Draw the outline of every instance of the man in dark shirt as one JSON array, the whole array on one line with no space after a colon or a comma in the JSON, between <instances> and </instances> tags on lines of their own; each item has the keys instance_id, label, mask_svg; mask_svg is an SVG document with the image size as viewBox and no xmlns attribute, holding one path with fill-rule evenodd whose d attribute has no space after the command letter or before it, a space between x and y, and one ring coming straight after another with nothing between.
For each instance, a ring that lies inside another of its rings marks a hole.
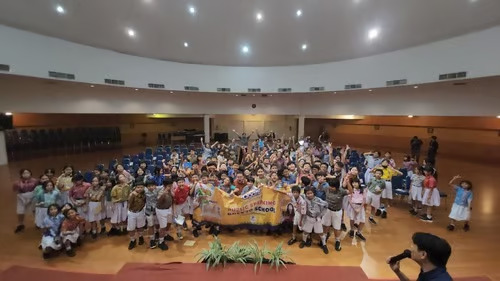
<instances>
[{"instance_id":1,"label":"man in dark shirt","mask_svg":"<svg viewBox=\"0 0 500 281\"><path fill-rule=\"evenodd\" d=\"M446 270L446 265L451 253L451 248L447 241L432 234L418 232L413 234L411 252L411 259L415 261L420 266L421 270L419 275L416 281L451 281L453 280ZM400 269L399 261L391 264L388 258L387 262L401 281L408 281L410 280Z\"/></svg>"},{"instance_id":2,"label":"man in dark shirt","mask_svg":"<svg viewBox=\"0 0 500 281\"><path fill-rule=\"evenodd\" d=\"M421 148L423 143L421 139L420 139L416 136L415 136L411 139L410 143L411 149L411 156L415 158L418 163L420 158L420 154Z\"/></svg>"}]
</instances>

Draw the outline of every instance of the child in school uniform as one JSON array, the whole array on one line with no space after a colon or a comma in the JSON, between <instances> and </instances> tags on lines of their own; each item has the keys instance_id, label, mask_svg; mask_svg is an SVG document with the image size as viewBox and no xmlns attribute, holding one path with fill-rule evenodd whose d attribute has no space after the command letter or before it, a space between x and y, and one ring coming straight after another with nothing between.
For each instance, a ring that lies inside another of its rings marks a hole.
<instances>
[{"instance_id":1,"label":"child in school uniform","mask_svg":"<svg viewBox=\"0 0 500 281\"><path fill-rule=\"evenodd\" d=\"M425 176L423 174L423 168L418 166L414 168L414 171L410 178L411 180L410 188L409 193L410 198L412 201L412 209L410 210L410 214L414 215L418 215L419 208L420 210L422 206L422 203L423 181L425 180Z\"/></svg>"},{"instance_id":2,"label":"child in school uniform","mask_svg":"<svg viewBox=\"0 0 500 281\"><path fill-rule=\"evenodd\" d=\"M43 254L42 255L44 259L50 258L52 254L56 251L60 250L62 246L60 232L61 224L64 219L64 215L61 214L60 209L56 204L50 204L46 210L46 216L43 222L43 232L42 239L40 244L42 249Z\"/></svg>"},{"instance_id":3,"label":"child in school uniform","mask_svg":"<svg viewBox=\"0 0 500 281\"><path fill-rule=\"evenodd\" d=\"M332 178L328 181L329 188L325 190L325 196L327 204L327 208L326 212L322 218L322 224L325 230L325 233L329 233L330 228L333 228L334 233L335 237L335 242L334 246L336 251L341 251L341 245L340 240L342 219L343 215L343 202L345 197L350 193L351 187L350 182L347 186L348 190L341 188L340 180ZM324 247L325 253L329 253L325 242Z\"/></svg>"},{"instance_id":4,"label":"child in school uniform","mask_svg":"<svg viewBox=\"0 0 500 281\"><path fill-rule=\"evenodd\" d=\"M38 182L38 179L32 177L32 172L27 169L21 169L19 174L20 178L13 185L13 189L17 194L17 204L16 209L18 221L18 225L15 230L15 233L18 233L24 230L24 219L26 211L32 207L33 192Z\"/></svg>"},{"instance_id":5,"label":"child in school uniform","mask_svg":"<svg viewBox=\"0 0 500 281\"><path fill-rule=\"evenodd\" d=\"M174 208L174 219L176 223L177 233L177 237L181 240L183 239L182 230L182 223L178 224L180 221L185 222L186 215L189 215L189 205L187 200L189 196L191 190L189 186L183 177L178 177L177 182L177 187L173 190Z\"/></svg>"},{"instance_id":6,"label":"child in school uniform","mask_svg":"<svg viewBox=\"0 0 500 281\"><path fill-rule=\"evenodd\" d=\"M376 169L374 172L374 178L373 176L366 186L366 205L371 205L371 211L369 219L369 222L376 226L377 222L373 219L376 212L380 207L380 202L382 191L385 189L386 181L382 179L383 171L380 169Z\"/></svg>"},{"instance_id":7,"label":"child in school uniform","mask_svg":"<svg viewBox=\"0 0 500 281\"><path fill-rule=\"evenodd\" d=\"M79 235L80 232L79 227L86 221L78 215L77 211L74 207L68 208L70 209L65 209L63 213L65 218L62 223L61 228L61 239L66 251L66 254L70 257L75 256L74 245L79 245L79 240L80 242Z\"/></svg>"},{"instance_id":8,"label":"child in school uniform","mask_svg":"<svg viewBox=\"0 0 500 281\"><path fill-rule=\"evenodd\" d=\"M134 190L130 194L128 199L127 226L127 230L129 234L130 240L129 244L128 249L131 250L136 247L137 243L136 238L136 234L137 232L139 243L138 241L139 246L144 244L143 230L146 223L145 211L146 197L144 191L144 182L140 179L135 182Z\"/></svg>"},{"instance_id":9,"label":"child in school uniform","mask_svg":"<svg viewBox=\"0 0 500 281\"><path fill-rule=\"evenodd\" d=\"M303 234L303 239L299 245L299 248L303 248L307 243L309 236L313 231L319 235L321 239L321 247L324 253L328 255L328 249L326 245L326 235L323 230L322 217L326 214L328 203L315 196L314 190L310 187L304 189L305 194L306 210L306 214L303 218L302 224Z\"/></svg>"},{"instance_id":10,"label":"child in school uniform","mask_svg":"<svg viewBox=\"0 0 500 281\"><path fill-rule=\"evenodd\" d=\"M306 213L306 204L305 200L301 195L301 190L298 185L294 185L291 189L291 193L288 193L288 195L291 199L291 202L294 209L293 226L292 238L288 241L288 245L291 245L297 242L297 235L298 229L302 230L302 220Z\"/></svg>"},{"instance_id":11,"label":"child in school uniform","mask_svg":"<svg viewBox=\"0 0 500 281\"><path fill-rule=\"evenodd\" d=\"M88 206L87 200L85 198L85 193L90 187L89 183L84 182L84 177L80 174L75 174L72 179L73 183L73 187L70 189L69 193L70 203L75 206L79 216L86 220L87 220ZM82 229L83 233L85 233L85 229Z\"/></svg>"},{"instance_id":12,"label":"child in school uniform","mask_svg":"<svg viewBox=\"0 0 500 281\"><path fill-rule=\"evenodd\" d=\"M385 182L385 187L382 191L381 197L385 203L377 210L376 215L380 215L383 219L387 218L387 207L389 207L391 202L393 198L392 181L392 177L398 175L402 175L402 172L394 168L387 159L388 154L386 152L386 159L382 160L381 165L375 169L381 169L383 173L382 178ZM389 155L390 157L390 152Z\"/></svg>"},{"instance_id":13,"label":"child in school uniform","mask_svg":"<svg viewBox=\"0 0 500 281\"><path fill-rule=\"evenodd\" d=\"M61 195L61 200L57 203L61 206L65 204L70 202L69 195L69 191L73 186L73 181L72 181L74 174L74 170L73 166L69 165L65 165L63 169L62 174L57 178L56 185Z\"/></svg>"},{"instance_id":14,"label":"child in school uniform","mask_svg":"<svg viewBox=\"0 0 500 281\"><path fill-rule=\"evenodd\" d=\"M96 240L97 236L97 225L102 219L102 211L103 207L104 187L100 185L98 176L94 176L92 179L90 188L88 188L84 195L84 196L87 201L88 207L87 220L91 226L91 237ZM103 232L101 224L101 232Z\"/></svg>"},{"instance_id":15,"label":"child in school uniform","mask_svg":"<svg viewBox=\"0 0 500 281\"><path fill-rule=\"evenodd\" d=\"M146 183L145 195L146 199L145 211L146 219L148 230L150 249L153 249L157 247L157 240L155 236L158 234L159 228L159 224L156 213L156 208L159 195L163 188L162 184L158 186L156 182L152 180L148 180Z\"/></svg>"},{"instance_id":16,"label":"child in school uniform","mask_svg":"<svg viewBox=\"0 0 500 281\"><path fill-rule=\"evenodd\" d=\"M169 228L173 221L172 213L173 197L172 190L173 182L171 178L166 178L163 182L163 189L161 189L158 198L156 208L156 214L159 226L159 232L158 247L163 251L168 250L168 247L165 241L170 241L175 240L168 233Z\"/></svg>"},{"instance_id":17,"label":"child in school uniform","mask_svg":"<svg viewBox=\"0 0 500 281\"><path fill-rule=\"evenodd\" d=\"M44 222L47 215L49 206L55 204L59 199L59 193L54 187L54 183L51 181L45 181L42 185L42 193L37 194L37 195L34 199L36 206L38 210L36 213L35 221L36 225L40 228L44 228Z\"/></svg>"},{"instance_id":18,"label":"child in school uniform","mask_svg":"<svg viewBox=\"0 0 500 281\"><path fill-rule=\"evenodd\" d=\"M472 183L467 180L461 180L459 185L455 185L455 181L462 178L458 175L452 178L449 183L453 188L456 193L455 199L449 216L450 220L450 223L447 228L449 231L453 231L455 228L455 223L458 221L464 221L464 225L463 228L465 232L470 230L469 220L470 221L471 204L473 199L472 187Z\"/></svg>"},{"instance_id":19,"label":"child in school uniform","mask_svg":"<svg viewBox=\"0 0 500 281\"><path fill-rule=\"evenodd\" d=\"M42 174L38 180L38 184L33 191L33 200L32 202L35 207L35 224L38 228L42 228L43 226L43 221L40 221L40 225L37 224L37 222L36 218L42 216L40 217L45 217L47 212L48 211L44 208L43 214L39 215L41 207L36 206L37 200L44 192L43 186L42 186L44 182L50 181L50 177L45 174ZM55 182L54 180L53 183Z\"/></svg>"},{"instance_id":20,"label":"child in school uniform","mask_svg":"<svg viewBox=\"0 0 500 281\"><path fill-rule=\"evenodd\" d=\"M118 183L111 190L111 198L113 206L112 211L111 221L112 227L108 234L111 235L116 235L125 234L124 226L127 219L127 214L128 206L127 208L129 193L130 195L130 187L128 183L128 179L122 173L118 177Z\"/></svg>"},{"instance_id":21,"label":"child in school uniform","mask_svg":"<svg viewBox=\"0 0 500 281\"><path fill-rule=\"evenodd\" d=\"M350 220L350 228L349 235L352 239L356 235L361 241L366 241L366 238L362 234L362 230L364 226L365 222L364 193L361 187L360 180L358 179L353 179L351 182L352 192L348 195L348 199L347 214Z\"/></svg>"},{"instance_id":22,"label":"child in school uniform","mask_svg":"<svg viewBox=\"0 0 500 281\"><path fill-rule=\"evenodd\" d=\"M440 205L440 196L439 191L437 187L437 182L433 175L433 170L430 166L424 169L425 178L423 184L424 190L422 198L422 205L426 206L426 213L421 216L420 220L427 222L433 222L432 212L433 208Z\"/></svg>"},{"instance_id":23,"label":"child in school uniform","mask_svg":"<svg viewBox=\"0 0 500 281\"><path fill-rule=\"evenodd\" d=\"M106 228L105 224L106 220L110 220L112 216L113 210L113 204L111 196L111 191L112 189L116 184L115 180L109 177L109 173L108 175L104 175L104 170L102 174L101 172L100 181L101 184L104 189L103 204L103 208L101 214L102 219L101 222L101 230L100 234L106 234Z\"/></svg>"}]
</instances>

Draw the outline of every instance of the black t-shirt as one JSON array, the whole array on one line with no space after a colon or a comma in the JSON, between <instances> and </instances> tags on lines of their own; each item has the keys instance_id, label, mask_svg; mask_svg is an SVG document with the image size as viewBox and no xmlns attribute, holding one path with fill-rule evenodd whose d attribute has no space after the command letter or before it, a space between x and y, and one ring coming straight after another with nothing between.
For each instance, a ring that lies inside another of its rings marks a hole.
<instances>
[{"instance_id":1,"label":"black t-shirt","mask_svg":"<svg viewBox=\"0 0 500 281\"><path fill-rule=\"evenodd\" d=\"M421 271L418 277L417 281L453 281L452 277L447 272L446 268L442 267L438 267L433 270L426 272Z\"/></svg>"}]
</instances>

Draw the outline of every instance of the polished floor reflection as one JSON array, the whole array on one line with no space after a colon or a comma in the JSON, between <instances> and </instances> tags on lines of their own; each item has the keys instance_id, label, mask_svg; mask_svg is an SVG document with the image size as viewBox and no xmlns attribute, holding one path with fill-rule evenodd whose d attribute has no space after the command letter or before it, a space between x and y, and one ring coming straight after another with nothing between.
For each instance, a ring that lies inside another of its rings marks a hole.
<instances>
[{"instance_id":1,"label":"polished floor reflection","mask_svg":"<svg viewBox=\"0 0 500 281\"><path fill-rule=\"evenodd\" d=\"M285 246L290 257L298 264L313 265L327 265L360 266L370 278L395 278L385 262L386 257L399 253L409 246L412 233L416 231L430 232L446 238L452 246L453 252L447 268L453 276L478 276L485 275L494 280L500 280L500 269L497 254L500 250L499 235L500 190L496 181L500 166L484 165L480 163L442 159L438 157L439 188L449 194L446 207L443 200L435 215L434 223L424 223L408 214L406 202L395 200L395 204L390 208L388 219L381 221L374 227L367 225L365 232L367 242L352 241L349 237L344 238L342 252L336 252L330 243L330 254L325 256L319 247L299 249L297 244L291 247ZM65 163L73 163L77 169L85 170L91 168L97 163L108 163L110 158L136 152L138 149L131 149L52 157L11 163L7 166L0 166L0 187L4 196L0 197L0 216L3 226L0 230L0 270L14 264L77 271L86 271L104 273L114 273L127 262L195 262L197 252L206 247L211 238L206 231L196 240L190 234L186 234L183 242L177 241L169 243L170 249L164 252L139 247L130 252L127 248L128 237L99 238L96 242L88 240L72 259L62 256L49 261L42 260L41 254L37 247L41 234L34 228L32 216L28 216L27 228L24 233L16 236L13 232L16 223L15 208L15 195L12 191L11 184L17 177L19 169L25 167L31 168L36 176L49 166L60 170ZM454 196L447 184L450 178L457 173L471 180L474 185L474 196L471 226L471 232L465 233L460 229L451 233L446 230L447 218ZM233 233L224 233L220 236L223 242L228 244L240 239L241 244L254 239L259 243L274 247L281 242L285 242L290 238L285 234L281 236L249 235L247 231L237 231ZM404 261L401 269L414 279L418 273L418 267L410 261ZM197 243L192 247L183 246L184 241L192 239ZM396 155L396 160L401 160L401 155Z\"/></svg>"}]
</instances>

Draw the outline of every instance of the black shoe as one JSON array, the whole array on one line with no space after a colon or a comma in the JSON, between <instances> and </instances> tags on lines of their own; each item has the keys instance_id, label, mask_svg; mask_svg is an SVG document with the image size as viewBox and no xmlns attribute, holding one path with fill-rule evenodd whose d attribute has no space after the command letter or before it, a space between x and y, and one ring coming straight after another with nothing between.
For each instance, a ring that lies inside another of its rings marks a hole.
<instances>
[{"instance_id":1,"label":"black shoe","mask_svg":"<svg viewBox=\"0 0 500 281\"><path fill-rule=\"evenodd\" d=\"M288 245L292 245L298 241L294 238L292 238L288 241Z\"/></svg>"},{"instance_id":2,"label":"black shoe","mask_svg":"<svg viewBox=\"0 0 500 281\"><path fill-rule=\"evenodd\" d=\"M359 225L355 223L353 225L356 229L359 228Z\"/></svg>"},{"instance_id":3,"label":"black shoe","mask_svg":"<svg viewBox=\"0 0 500 281\"><path fill-rule=\"evenodd\" d=\"M160 243L159 242L158 247L163 251L168 250L168 245L164 242Z\"/></svg>"},{"instance_id":4,"label":"black shoe","mask_svg":"<svg viewBox=\"0 0 500 281\"><path fill-rule=\"evenodd\" d=\"M380 216L382 212L381 209L377 209L376 214L375 212L375 216Z\"/></svg>"},{"instance_id":5,"label":"black shoe","mask_svg":"<svg viewBox=\"0 0 500 281\"><path fill-rule=\"evenodd\" d=\"M153 249L157 247L157 244L155 240L150 240L150 249Z\"/></svg>"},{"instance_id":6,"label":"black shoe","mask_svg":"<svg viewBox=\"0 0 500 281\"><path fill-rule=\"evenodd\" d=\"M83 238L79 237L76 242L76 246L79 247L82 245L82 239Z\"/></svg>"},{"instance_id":7,"label":"black shoe","mask_svg":"<svg viewBox=\"0 0 500 281\"><path fill-rule=\"evenodd\" d=\"M186 222L184 222L183 225L182 224L184 230L188 230L188 227Z\"/></svg>"},{"instance_id":8,"label":"black shoe","mask_svg":"<svg viewBox=\"0 0 500 281\"><path fill-rule=\"evenodd\" d=\"M145 242L144 238L142 237L144 236L140 236L139 239L138 245L143 245Z\"/></svg>"},{"instance_id":9,"label":"black shoe","mask_svg":"<svg viewBox=\"0 0 500 281\"><path fill-rule=\"evenodd\" d=\"M370 223L374 225L377 225L377 222L371 217L370 216L369 221Z\"/></svg>"},{"instance_id":10,"label":"black shoe","mask_svg":"<svg viewBox=\"0 0 500 281\"><path fill-rule=\"evenodd\" d=\"M447 226L447 228L449 231L453 231L455 228L455 226L450 224L450 225Z\"/></svg>"},{"instance_id":11,"label":"black shoe","mask_svg":"<svg viewBox=\"0 0 500 281\"><path fill-rule=\"evenodd\" d=\"M118 229L114 228L111 228L107 234L109 236L114 236L118 235ZM101 232L102 234L102 231Z\"/></svg>"},{"instance_id":12,"label":"black shoe","mask_svg":"<svg viewBox=\"0 0 500 281\"><path fill-rule=\"evenodd\" d=\"M335 244L335 250L337 251L341 251L341 242L340 241L336 241Z\"/></svg>"},{"instance_id":13,"label":"black shoe","mask_svg":"<svg viewBox=\"0 0 500 281\"><path fill-rule=\"evenodd\" d=\"M15 230L15 232L16 234L24 230L25 228L25 226L23 225L18 225Z\"/></svg>"},{"instance_id":14,"label":"black shoe","mask_svg":"<svg viewBox=\"0 0 500 281\"><path fill-rule=\"evenodd\" d=\"M428 217L426 215L420 218L420 219L425 222L429 222L432 223L433 221L433 219Z\"/></svg>"},{"instance_id":15,"label":"black shoe","mask_svg":"<svg viewBox=\"0 0 500 281\"><path fill-rule=\"evenodd\" d=\"M167 241L172 241L175 239L173 237L167 234L167 237L166 235L164 239Z\"/></svg>"},{"instance_id":16,"label":"black shoe","mask_svg":"<svg viewBox=\"0 0 500 281\"><path fill-rule=\"evenodd\" d=\"M135 240L134 241L130 241L128 248L130 250L131 250L136 247L136 243L137 244Z\"/></svg>"},{"instance_id":17,"label":"black shoe","mask_svg":"<svg viewBox=\"0 0 500 281\"><path fill-rule=\"evenodd\" d=\"M463 228L465 232L467 232L471 229L470 228L469 224L465 224Z\"/></svg>"},{"instance_id":18,"label":"black shoe","mask_svg":"<svg viewBox=\"0 0 500 281\"><path fill-rule=\"evenodd\" d=\"M156 232L154 236L155 240L158 240L159 238L159 232Z\"/></svg>"},{"instance_id":19,"label":"black shoe","mask_svg":"<svg viewBox=\"0 0 500 281\"><path fill-rule=\"evenodd\" d=\"M215 231L215 227L213 226L211 226L209 230L209 234L212 235L213 235Z\"/></svg>"},{"instance_id":20,"label":"black shoe","mask_svg":"<svg viewBox=\"0 0 500 281\"><path fill-rule=\"evenodd\" d=\"M199 234L197 229L196 229L194 230L193 231L193 235L195 238L199 237Z\"/></svg>"},{"instance_id":21,"label":"black shoe","mask_svg":"<svg viewBox=\"0 0 500 281\"><path fill-rule=\"evenodd\" d=\"M106 233L106 227L104 226L103 228L101 225L100 235L105 235Z\"/></svg>"},{"instance_id":22,"label":"black shoe","mask_svg":"<svg viewBox=\"0 0 500 281\"><path fill-rule=\"evenodd\" d=\"M42 245L39 245L38 249L41 250L42 250Z\"/></svg>"},{"instance_id":23,"label":"black shoe","mask_svg":"<svg viewBox=\"0 0 500 281\"><path fill-rule=\"evenodd\" d=\"M92 239L96 239L97 237L97 232L94 233L93 231L91 234Z\"/></svg>"},{"instance_id":24,"label":"black shoe","mask_svg":"<svg viewBox=\"0 0 500 281\"><path fill-rule=\"evenodd\" d=\"M356 238L357 236L360 240L365 241L366 241L366 239L359 231L357 232L356 233Z\"/></svg>"},{"instance_id":25,"label":"black shoe","mask_svg":"<svg viewBox=\"0 0 500 281\"><path fill-rule=\"evenodd\" d=\"M412 209L412 210L409 211L411 215L415 216L418 215L418 212Z\"/></svg>"},{"instance_id":26,"label":"black shoe","mask_svg":"<svg viewBox=\"0 0 500 281\"><path fill-rule=\"evenodd\" d=\"M127 235L128 233L129 232L125 229L123 229L121 230L119 235Z\"/></svg>"},{"instance_id":27,"label":"black shoe","mask_svg":"<svg viewBox=\"0 0 500 281\"><path fill-rule=\"evenodd\" d=\"M267 236L271 236L272 234L271 230L267 230L266 234Z\"/></svg>"},{"instance_id":28,"label":"black shoe","mask_svg":"<svg viewBox=\"0 0 500 281\"><path fill-rule=\"evenodd\" d=\"M215 229L213 232L214 237L215 236L218 236L220 234L220 230Z\"/></svg>"},{"instance_id":29,"label":"black shoe","mask_svg":"<svg viewBox=\"0 0 500 281\"><path fill-rule=\"evenodd\" d=\"M306 242L302 241L301 241L299 245L299 249L300 247L301 249L305 247L304 246L306 245Z\"/></svg>"},{"instance_id":30,"label":"black shoe","mask_svg":"<svg viewBox=\"0 0 500 281\"><path fill-rule=\"evenodd\" d=\"M51 257L50 253L45 253L45 251L42 255L43 259L46 260L50 258Z\"/></svg>"},{"instance_id":31,"label":"black shoe","mask_svg":"<svg viewBox=\"0 0 500 281\"><path fill-rule=\"evenodd\" d=\"M74 257L76 254L73 248L72 248L68 250L66 250L66 255L69 257Z\"/></svg>"},{"instance_id":32,"label":"black shoe","mask_svg":"<svg viewBox=\"0 0 500 281\"><path fill-rule=\"evenodd\" d=\"M349 233L349 237L352 238L354 237L354 230L350 230Z\"/></svg>"},{"instance_id":33,"label":"black shoe","mask_svg":"<svg viewBox=\"0 0 500 281\"><path fill-rule=\"evenodd\" d=\"M347 229L345 223L342 223L341 226L341 231L347 231Z\"/></svg>"},{"instance_id":34,"label":"black shoe","mask_svg":"<svg viewBox=\"0 0 500 281\"><path fill-rule=\"evenodd\" d=\"M311 247L312 243L312 239L309 237L306 242L306 244L305 242L306 247Z\"/></svg>"},{"instance_id":35,"label":"black shoe","mask_svg":"<svg viewBox=\"0 0 500 281\"><path fill-rule=\"evenodd\" d=\"M384 210L381 215L382 220L383 219L386 219L387 217L387 212Z\"/></svg>"},{"instance_id":36,"label":"black shoe","mask_svg":"<svg viewBox=\"0 0 500 281\"><path fill-rule=\"evenodd\" d=\"M328 248L326 244L325 245L321 244L321 247L324 253L326 254L330 253L329 252Z\"/></svg>"}]
</instances>

